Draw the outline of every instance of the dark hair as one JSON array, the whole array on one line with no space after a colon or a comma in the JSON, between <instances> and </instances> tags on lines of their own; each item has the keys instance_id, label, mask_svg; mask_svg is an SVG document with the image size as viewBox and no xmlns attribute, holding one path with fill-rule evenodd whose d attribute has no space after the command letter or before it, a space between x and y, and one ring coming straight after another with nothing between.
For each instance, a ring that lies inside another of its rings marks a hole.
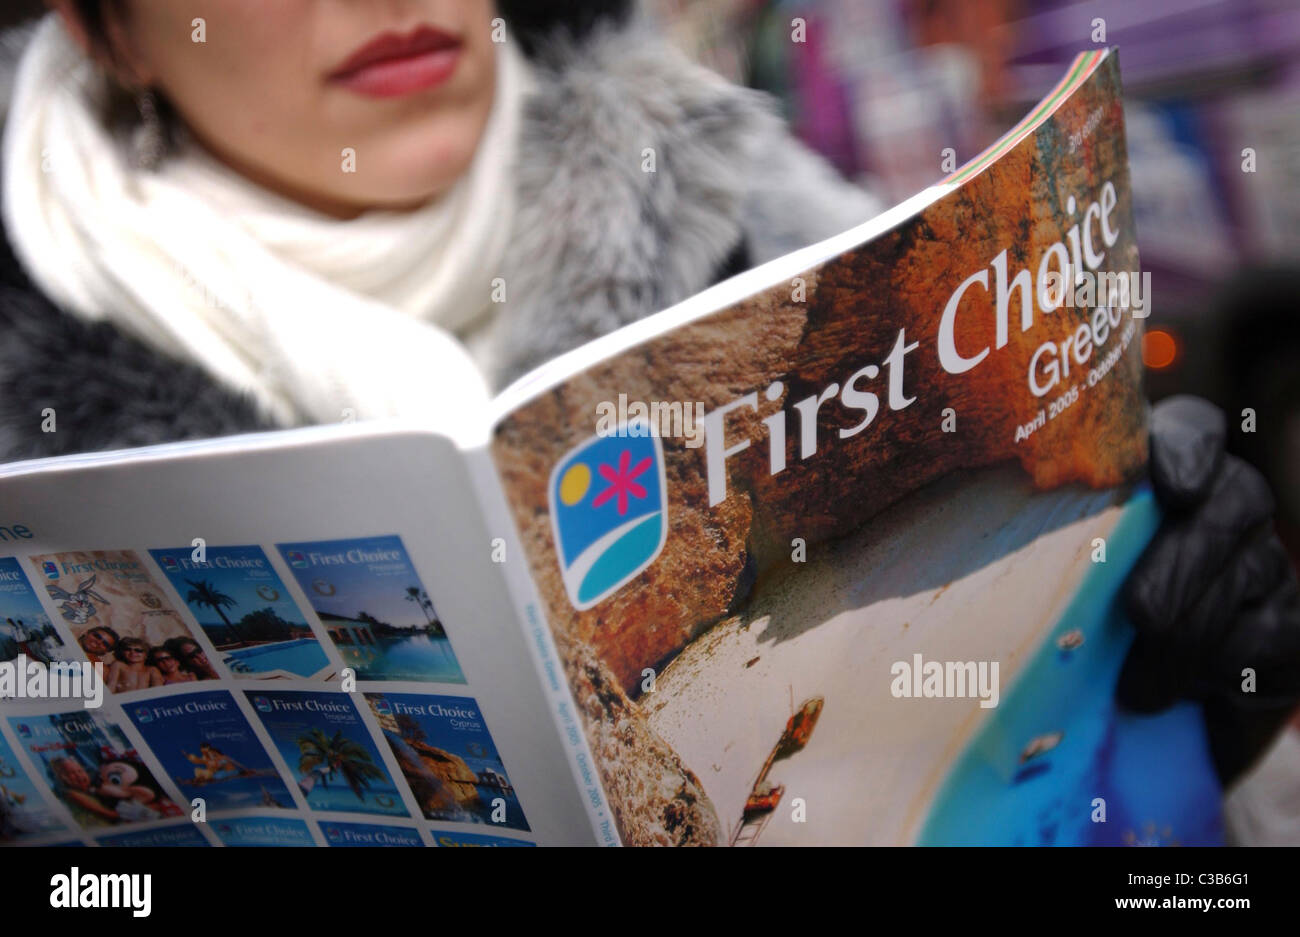
<instances>
[{"instance_id":1,"label":"dark hair","mask_svg":"<svg viewBox=\"0 0 1300 937\"><path fill-rule=\"evenodd\" d=\"M126 12L123 0L73 0L73 7L86 33L91 49L102 60L113 64L118 61L117 51L110 38L108 23L110 14L121 18Z\"/></svg>"},{"instance_id":2,"label":"dark hair","mask_svg":"<svg viewBox=\"0 0 1300 937\"><path fill-rule=\"evenodd\" d=\"M86 32L92 52L102 61L112 64L118 63L117 52L109 36L108 17L111 13L120 17L125 14L125 0L73 0L73 6ZM142 114L137 90L124 88L110 78L103 99L103 117L107 126L121 130L127 130L139 124ZM154 92L153 106L161 122L165 147L170 148L176 142L180 123L178 115L164 95Z\"/></svg>"},{"instance_id":3,"label":"dark hair","mask_svg":"<svg viewBox=\"0 0 1300 937\"><path fill-rule=\"evenodd\" d=\"M584 37L602 22L621 22L627 19L636 5L634 0L497 0L498 11L518 37L526 54L532 55L540 41L557 32L564 32L577 39Z\"/></svg>"},{"instance_id":4,"label":"dark hair","mask_svg":"<svg viewBox=\"0 0 1300 937\"><path fill-rule=\"evenodd\" d=\"M180 649L187 645L192 645L196 652L202 652L202 648L194 638L187 636L169 638L163 642L162 646L178 658L183 659L194 654L187 655Z\"/></svg>"},{"instance_id":5,"label":"dark hair","mask_svg":"<svg viewBox=\"0 0 1300 937\"><path fill-rule=\"evenodd\" d=\"M98 625L86 630L81 637L82 640L92 634L101 633L108 634L111 638L109 651L111 651L119 643L120 637L114 629L108 626Z\"/></svg>"},{"instance_id":6,"label":"dark hair","mask_svg":"<svg viewBox=\"0 0 1300 937\"><path fill-rule=\"evenodd\" d=\"M181 662L180 656L163 646L155 646L149 650L147 661L148 666L156 666L157 660L161 655L165 655L176 662L179 666Z\"/></svg>"}]
</instances>

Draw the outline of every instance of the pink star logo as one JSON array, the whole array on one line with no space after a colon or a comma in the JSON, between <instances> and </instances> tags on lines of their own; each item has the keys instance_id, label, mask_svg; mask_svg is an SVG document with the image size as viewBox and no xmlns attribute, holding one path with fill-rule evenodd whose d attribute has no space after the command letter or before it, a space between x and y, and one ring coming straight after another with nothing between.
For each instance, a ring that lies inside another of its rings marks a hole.
<instances>
[{"instance_id":1,"label":"pink star logo","mask_svg":"<svg viewBox=\"0 0 1300 937\"><path fill-rule=\"evenodd\" d=\"M617 470L605 464L598 465L598 473L610 484L592 502L593 508L598 508L612 499L617 499L617 510L620 517L627 513L629 495L638 498L646 498L648 493L644 487L634 480L649 468L653 460L649 457L645 457L633 467L629 468L631 454L629 450L624 450L620 457Z\"/></svg>"}]
</instances>

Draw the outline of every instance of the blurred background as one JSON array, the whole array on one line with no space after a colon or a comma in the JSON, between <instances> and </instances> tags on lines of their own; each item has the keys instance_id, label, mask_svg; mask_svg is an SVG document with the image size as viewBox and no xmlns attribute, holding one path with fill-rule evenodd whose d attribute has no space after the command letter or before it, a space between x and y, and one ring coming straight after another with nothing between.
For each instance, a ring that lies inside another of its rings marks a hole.
<instances>
[{"instance_id":1,"label":"blurred background","mask_svg":"<svg viewBox=\"0 0 1300 937\"><path fill-rule=\"evenodd\" d=\"M692 56L735 80L776 94L797 134L844 171L893 203L942 178L941 151L951 146L960 165L1005 132L1057 81L1076 52L1100 45L1118 45L1125 91L1129 157L1142 267L1152 273L1153 312L1143 350L1151 399L1184 392L1205 396L1228 410L1232 449L1266 472L1280 501L1279 530L1300 568L1300 143L1300 2L1289 0L648 0L668 31ZM790 42L795 17L806 22L806 42ZM1242 431L1245 408L1255 411L1255 432Z\"/></svg>"}]
</instances>

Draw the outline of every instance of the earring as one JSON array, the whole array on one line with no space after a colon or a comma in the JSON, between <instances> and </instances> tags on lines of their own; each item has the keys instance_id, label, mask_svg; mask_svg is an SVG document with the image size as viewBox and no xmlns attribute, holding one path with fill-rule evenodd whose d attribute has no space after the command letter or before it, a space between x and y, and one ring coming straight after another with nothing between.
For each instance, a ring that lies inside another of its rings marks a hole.
<instances>
[{"instance_id":1,"label":"earring","mask_svg":"<svg viewBox=\"0 0 1300 937\"><path fill-rule=\"evenodd\" d=\"M166 153L167 145L166 133L159 110L157 96L153 91L141 90L135 94L135 101L140 117L140 124L133 130L131 143L134 160L138 168L149 171L157 169Z\"/></svg>"}]
</instances>

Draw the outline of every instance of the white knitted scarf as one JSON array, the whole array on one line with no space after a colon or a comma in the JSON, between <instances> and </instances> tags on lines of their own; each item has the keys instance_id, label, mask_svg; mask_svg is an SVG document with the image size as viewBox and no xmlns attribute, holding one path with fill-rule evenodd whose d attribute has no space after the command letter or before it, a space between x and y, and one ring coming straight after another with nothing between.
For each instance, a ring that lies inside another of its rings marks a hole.
<instances>
[{"instance_id":1,"label":"white knitted scarf","mask_svg":"<svg viewBox=\"0 0 1300 937\"><path fill-rule=\"evenodd\" d=\"M102 124L95 96L103 78L50 15L37 30L20 66L4 138L3 219L18 256L39 287L68 311L88 319L106 319L159 350L195 363L227 385L250 395L268 416L281 423L404 416L431 416L485 391L482 375L453 331L470 329L486 317L513 216L512 175L527 65L508 43L498 47L497 98L469 173L437 201L411 212L376 211L342 222L316 213L250 183L191 143L154 172L137 168L123 143Z\"/></svg>"}]
</instances>

